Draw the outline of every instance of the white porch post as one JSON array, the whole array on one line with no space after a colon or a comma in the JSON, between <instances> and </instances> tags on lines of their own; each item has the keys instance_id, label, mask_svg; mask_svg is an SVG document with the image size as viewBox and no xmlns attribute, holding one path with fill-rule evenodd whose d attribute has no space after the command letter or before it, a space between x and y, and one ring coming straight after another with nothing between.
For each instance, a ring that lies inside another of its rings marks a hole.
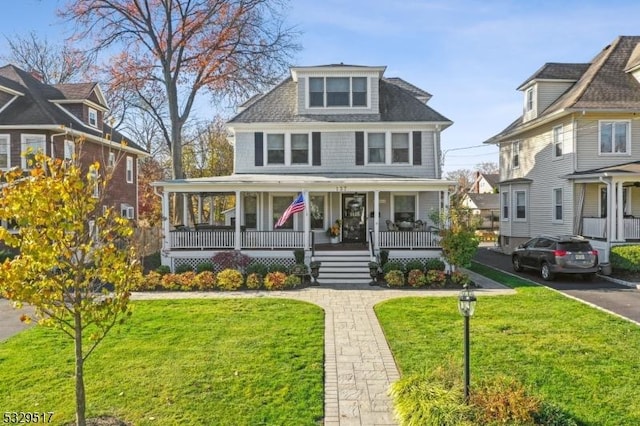
<instances>
[{"instance_id":1,"label":"white porch post","mask_svg":"<svg viewBox=\"0 0 640 426\"><path fill-rule=\"evenodd\" d=\"M311 230L310 221L310 207L309 190L303 190L302 193L304 201L303 228L303 248L305 251L310 249L310 228Z\"/></svg>"},{"instance_id":2,"label":"white porch post","mask_svg":"<svg viewBox=\"0 0 640 426\"><path fill-rule=\"evenodd\" d=\"M169 205L170 207L169 198L169 193L165 190L163 190L162 195L162 210L163 232L163 250L170 250L170 218Z\"/></svg>"},{"instance_id":3,"label":"white porch post","mask_svg":"<svg viewBox=\"0 0 640 426\"><path fill-rule=\"evenodd\" d=\"M607 199L607 203L606 207L607 211L606 230L607 234L607 240L610 242L616 239L614 234L616 230L616 222L614 206L614 193L615 195L614 187L614 183L610 182L606 182Z\"/></svg>"},{"instance_id":4,"label":"white porch post","mask_svg":"<svg viewBox=\"0 0 640 426\"><path fill-rule=\"evenodd\" d=\"M374 193L374 249L379 251L379 193L380 191L376 190Z\"/></svg>"},{"instance_id":5,"label":"white porch post","mask_svg":"<svg viewBox=\"0 0 640 426\"><path fill-rule=\"evenodd\" d=\"M186 226L190 225L189 224L189 219L188 210L187 195L189 194L184 193L182 194L183 198L183 224Z\"/></svg>"},{"instance_id":6,"label":"white porch post","mask_svg":"<svg viewBox=\"0 0 640 426\"><path fill-rule=\"evenodd\" d=\"M620 181L616 183L617 191L616 195L617 197L616 202L617 208L616 212L617 228L617 241L624 241L624 214L623 183L624 182Z\"/></svg>"},{"instance_id":7,"label":"white porch post","mask_svg":"<svg viewBox=\"0 0 640 426\"><path fill-rule=\"evenodd\" d=\"M235 191L235 229L234 250L241 250L241 191Z\"/></svg>"}]
</instances>

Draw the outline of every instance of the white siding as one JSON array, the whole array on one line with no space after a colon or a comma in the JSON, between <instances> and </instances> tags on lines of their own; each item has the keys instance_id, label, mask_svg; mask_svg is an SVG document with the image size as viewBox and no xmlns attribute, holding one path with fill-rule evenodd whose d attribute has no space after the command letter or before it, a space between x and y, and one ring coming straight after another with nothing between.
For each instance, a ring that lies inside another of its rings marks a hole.
<instances>
[{"instance_id":1,"label":"white siding","mask_svg":"<svg viewBox=\"0 0 640 426\"><path fill-rule=\"evenodd\" d=\"M368 114L375 114L379 113L379 82L377 73L355 72L334 72L329 74L311 73L307 73L299 72L297 88L297 110L298 114L355 114L359 113ZM319 107L307 108L308 103L307 98L307 82L309 77L367 77L368 83L368 99L369 105L366 107L355 107L351 108L329 107L325 108Z\"/></svg>"},{"instance_id":2,"label":"white siding","mask_svg":"<svg viewBox=\"0 0 640 426\"><path fill-rule=\"evenodd\" d=\"M542 81L537 83L537 113L539 115L554 102L570 87L575 83L567 82L548 82Z\"/></svg>"},{"instance_id":3,"label":"white siding","mask_svg":"<svg viewBox=\"0 0 640 426\"><path fill-rule=\"evenodd\" d=\"M583 171L627 162L640 161L640 121L633 119L633 115L627 114L626 115L582 117L578 116L576 120L577 126L576 126L578 146L577 171ZM631 145L629 154L607 155L599 155L599 120L626 120L631 120Z\"/></svg>"}]
</instances>

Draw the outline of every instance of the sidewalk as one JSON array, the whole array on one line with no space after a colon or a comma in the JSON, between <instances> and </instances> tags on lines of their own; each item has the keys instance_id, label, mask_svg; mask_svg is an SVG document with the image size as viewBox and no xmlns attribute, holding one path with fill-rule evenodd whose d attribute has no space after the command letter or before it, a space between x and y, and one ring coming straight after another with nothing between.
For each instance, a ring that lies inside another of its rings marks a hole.
<instances>
[{"instance_id":1,"label":"sidewalk","mask_svg":"<svg viewBox=\"0 0 640 426\"><path fill-rule=\"evenodd\" d=\"M134 293L133 300L179 299L188 298L237 298L270 297L295 299L317 304L325 310L325 379L324 426L395 425L392 403L386 392L391 384L399 378L399 373L389 347L373 310L374 306L382 301L399 297L452 297L458 295L459 290L395 290L365 285L343 285L312 287L294 291L237 293L204 292L200 293ZM479 297L494 295L515 294L514 290L506 288L484 277L469 271L472 279L483 287L475 291Z\"/></svg>"}]
</instances>

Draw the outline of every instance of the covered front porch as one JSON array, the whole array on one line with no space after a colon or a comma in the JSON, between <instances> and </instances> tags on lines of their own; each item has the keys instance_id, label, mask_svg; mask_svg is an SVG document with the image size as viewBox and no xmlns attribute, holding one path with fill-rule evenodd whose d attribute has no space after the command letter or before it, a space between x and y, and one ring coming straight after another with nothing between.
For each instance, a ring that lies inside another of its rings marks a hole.
<instances>
[{"instance_id":1,"label":"covered front porch","mask_svg":"<svg viewBox=\"0 0 640 426\"><path fill-rule=\"evenodd\" d=\"M163 215L163 257L184 256L184 251L214 252L224 250L271 251L314 250L318 244L345 243L359 243L374 254L382 249L397 250L440 249L438 232L433 219L448 208L449 190L455 183L445 180L383 177L338 177L283 175L233 175L231 176L158 182L154 184L162 197ZM300 193L304 198L304 210L292 215L279 229L274 226L285 210ZM230 206L222 214L214 215L217 197L225 197ZM333 226L335 236L327 231Z\"/></svg>"},{"instance_id":2,"label":"covered front porch","mask_svg":"<svg viewBox=\"0 0 640 426\"><path fill-rule=\"evenodd\" d=\"M576 219L574 223L574 229L575 233L591 239L599 250L604 250L602 261L608 261L608 253L611 245L635 242L640 242L640 163L632 162L573 174L568 177L574 180L575 205Z\"/></svg>"}]
</instances>

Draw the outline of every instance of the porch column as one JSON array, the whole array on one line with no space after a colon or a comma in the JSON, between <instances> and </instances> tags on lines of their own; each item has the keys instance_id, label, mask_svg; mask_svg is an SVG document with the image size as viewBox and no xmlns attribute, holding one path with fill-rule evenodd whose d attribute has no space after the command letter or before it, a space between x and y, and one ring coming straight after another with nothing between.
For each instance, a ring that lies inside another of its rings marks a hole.
<instances>
[{"instance_id":1,"label":"porch column","mask_svg":"<svg viewBox=\"0 0 640 426\"><path fill-rule=\"evenodd\" d=\"M241 191L235 191L235 227L234 250L241 250Z\"/></svg>"},{"instance_id":2,"label":"porch column","mask_svg":"<svg viewBox=\"0 0 640 426\"><path fill-rule=\"evenodd\" d=\"M187 203L188 198L186 193L182 193L183 199L183 223L185 226L189 226L188 202Z\"/></svg>"},{"instance_id":3,"label":"porch column","mask_svg":"<svg viewBox=\"0 0 640 426\"><path fill-rule=\"evenodd\" d=\"M623 194L624 190L623 187L623 183L624 182L620 181L616 183L617 190L616 197L617 195L616 202L617 208L616 212L617 226L617 241L625 241L624 230L624 203Z\"/></svg>"},{"instance_id":4,"label":"porch column","mask_svg":"<svg viewBox=\"0 0 640 426\"><path fill-rule=\"evenodd\" d=\"M605 225L606 227L607 241L614 241L615 239L616 223L615 225L616 220L614 206L614 184L610 181L606 183L607 198L606 209L606 221Z\"/></svg>"},{"instance_id":5,"label":"porch column","mask_svg":"<svg viewBox=\"0 0 640 426\"><path fill-rule=\"evenodd\" d=\"M163 190L162 195L162 211L163 233L163 250L170 250L170 214L169 210L170 206L169 199L169 193L165 190Z\"/></svg>"},{"instance_id":6,"label":"porch column","mask_svg":"<svg viewBox=\"0 0 640 426\"><path fill-rule=\"evenodd\" d=\"M377 189L374 193L374 248L377 252L379 249L379 191Z\"/></svg>"},{"instance_id":7,"label":"porch column","mask_svg":"<svg viewBox=\"0 0 640 426\"><path fill-rule=\"evenodd\" d=\"M310 228L311 230L310 221L311 216L310 213L310 208L309 190L303 190L302 193L304 201L303 220L303 248L305 251L310 249Z\"/></svg>"}]
</instances>

